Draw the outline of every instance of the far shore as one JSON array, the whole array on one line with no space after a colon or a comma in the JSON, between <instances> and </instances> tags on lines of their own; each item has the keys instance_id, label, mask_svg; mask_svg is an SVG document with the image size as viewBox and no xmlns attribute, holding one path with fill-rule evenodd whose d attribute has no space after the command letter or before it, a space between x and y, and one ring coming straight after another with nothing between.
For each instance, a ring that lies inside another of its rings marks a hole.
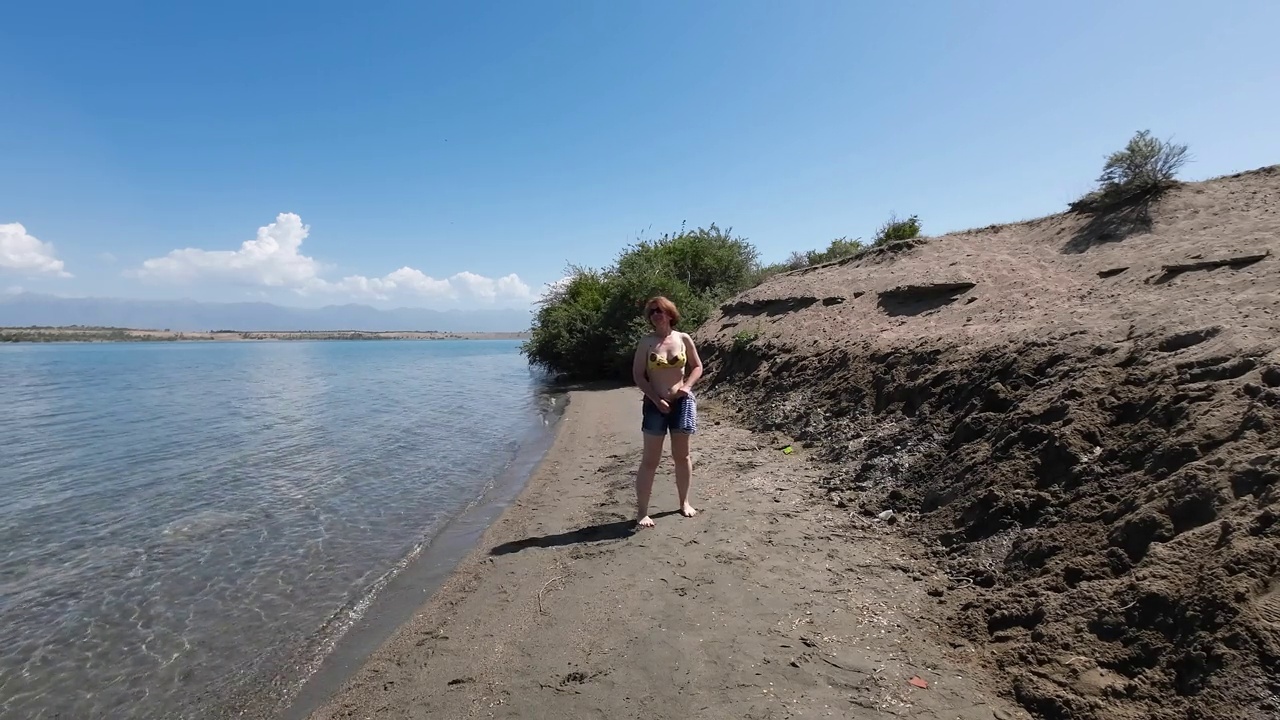
<instances>
[{"instance_id":1,"label":"far shore","mask_svg":"<svg viewBox=\"0 0 1280 720\"><path fill-rule=\"evenodd\" d=\"M241 331L237 330L185 331L78 326L60 327L30 327L0 327L0 343L91 342L180 342L187 341L210 342L351 340L459 340L526 339L529 332L391 331L326 330L322 331Z\"/></svg>"}]
</instances>

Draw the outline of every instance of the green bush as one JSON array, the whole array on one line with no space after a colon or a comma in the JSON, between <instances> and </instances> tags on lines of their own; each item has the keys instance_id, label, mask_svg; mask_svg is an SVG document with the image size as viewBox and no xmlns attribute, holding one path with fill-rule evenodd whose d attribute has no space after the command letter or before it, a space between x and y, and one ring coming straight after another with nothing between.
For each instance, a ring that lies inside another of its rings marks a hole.
<instances>
[{"instance_id":1,"label":"green bush","mask_svg":"<svg viewBox=\"0 0 1280 720\"><path fill-rule=\"evenodd\" d=\"M912 239L920 236L921 225L917 216L913 215L904 220L899 220L896 216L891 214L890 218L880 227L875 236L872 247L880 247L898 241Z\"/></svg>"},{"instance_id":2,"label":"green bush","mask_svg":"<svg viewBox=\"0 0 1280 720\"><path fill-rule=\"evenodd\" d=\"M759 337L759 330L747 330L743 329L735 334L732 347L735 352L740 352L753 344Z\"/></svg>"},{"instance_id":3,"label":"green bush","mask_svg":"<svg viewBox=\"0 0 1280 720\"><path fill-rule=\"evenodd\" d=\"M825 251L811 250L804 252L797 251L792 253L785 264L788 269L793 270L842 259L854 255L863 250L864 246L859 239L849 239L845 237L832 239Z\"/></svg>"},{"instance_id":4,"label":"green bush","mask_svg":"<svg viewBox=\"0 0 1280 720\"><path fill-rule=\"evenodd\" d=\"M800 252L802 251L794 251L789 256L786 262L782 264L785 270L795 270L804 268L810 266L809 256L816 251Z\"/></svg>"},{"instance_id":5,"label":"green bush","mask_svg":"<svg viewBox=\"0 0 1280 720\"><path fill-rule=\"evenodd\" d=\"M1187 146L1157 139L1152 136L1149 130L1143 130L1136 133L1122 150L1116 151L1107 157L1103 170L1097 181L1098 187L1073 204L1072 210L1104 208L1137 197L1154 195L1176 184L1176 175L1189 158Z\"/></svg>"},{"instance_id":6,"label":"green bush","mask_svg":"<svg viewBox=\"0 0 1280 720\"><path fill-rule=\"evenodd\" d=\"M791 266L789 263L784 262L782 263L775 263L760 267L754 275L750 284L751 287L761 284L771 276L790 271L797 268Z\"/></svg>"},{"instance_id":7,"label":"green bush","mask_svg":"<svg viewBox=\"0 0 1280 720\"><path fill-rule=\"evenodd\" d=\"M601 270L570 266L567 281L543 298L533 321L529 339L521 346L530 363L570 380L628 379L635 343L649 330L641 312L647 298L664 294L679 307L682 317L680 328L689 332L707 320L721 301L762 281L766 269L759 266L755 246L714 226L631 244L620 253L613 267Z\"/></svg>"}]
</instances>

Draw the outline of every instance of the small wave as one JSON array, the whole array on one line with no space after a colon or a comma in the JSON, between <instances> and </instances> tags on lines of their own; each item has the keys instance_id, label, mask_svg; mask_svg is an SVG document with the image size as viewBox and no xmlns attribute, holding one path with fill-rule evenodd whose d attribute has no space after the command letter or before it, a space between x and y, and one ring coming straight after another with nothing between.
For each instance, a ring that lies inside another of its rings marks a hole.
<instances>
[{"instance_id":1,"label":"small wave","mask_svg":"<svg viewBox=\"0 0 1280 720\"><path fill-rule=\"evenodd\" d=\"M284 702L289 702L334 651L338 644L359 621L364 618L369 608L382 591L414 562L430 544L430 540L414 544L409 553L376 579L359 594L333 612L325 621L312 637L296 666L297 676L291 680Z\"/></svg>"}]
</instances>

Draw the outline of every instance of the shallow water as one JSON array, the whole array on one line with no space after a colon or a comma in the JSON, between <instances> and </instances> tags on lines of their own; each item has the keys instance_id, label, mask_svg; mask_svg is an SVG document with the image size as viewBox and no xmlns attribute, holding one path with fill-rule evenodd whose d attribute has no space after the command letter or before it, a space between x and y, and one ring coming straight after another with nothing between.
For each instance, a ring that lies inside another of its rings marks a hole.
<instances>
[{"instance_id":1,"label":"shallow water","mask_svg":"<svg viewBox=\"0 0 1280 720\"><path fill-rule=\"evenodd\" d=\"M524 444L544 431L546 401L513 341L368 341L189 344L36 345L0 347L0 718L192 717L327 646L367 601L369 593L461 510L480 496Z\"/></svg>"}]
</instances>

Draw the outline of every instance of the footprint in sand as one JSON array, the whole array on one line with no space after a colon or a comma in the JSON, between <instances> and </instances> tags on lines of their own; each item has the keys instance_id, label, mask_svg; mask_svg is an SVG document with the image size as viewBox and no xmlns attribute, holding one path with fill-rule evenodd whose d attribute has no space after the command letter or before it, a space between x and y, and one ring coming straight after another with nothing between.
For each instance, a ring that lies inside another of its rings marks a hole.
<instances>
[{"instance_id":1,"label":"footprint in sand","mask_svg":"<svg viewBox=\"0 0 1280 720\"><path fill-rule=\"evenodd\" d=\"M1273 627L1280 628L1280 586L1276 586L1267 593L1257 598L1253 603L1257 613L1263 621L1272 625Z\"/></svg>"}]
</instances>

